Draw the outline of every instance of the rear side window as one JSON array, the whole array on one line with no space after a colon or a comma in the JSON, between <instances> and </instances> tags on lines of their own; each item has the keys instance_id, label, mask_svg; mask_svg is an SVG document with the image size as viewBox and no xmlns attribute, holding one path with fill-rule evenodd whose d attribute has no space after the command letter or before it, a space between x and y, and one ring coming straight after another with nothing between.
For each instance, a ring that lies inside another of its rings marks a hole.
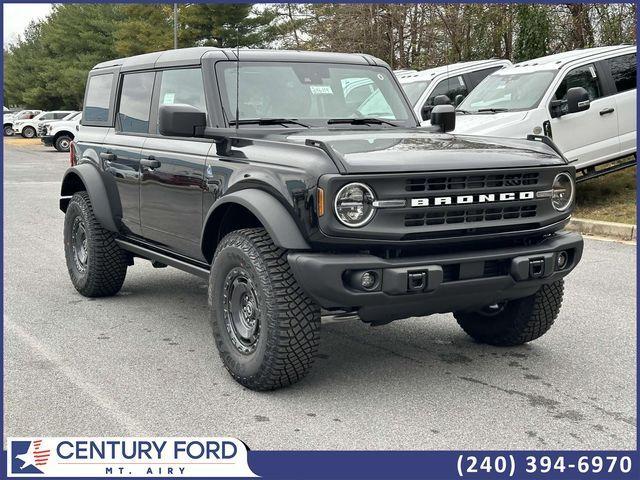
<instances>
[{"instance_id":1,"label":"rear side window","mask_svg":"<svg viewBox=\"0 0 640 480\"><path fill-rule=\"evenodd\" d=\"M618 93L637 88L636 87L636 77L637 73L636 60L636 53L615 57L605 60L608 64Z\"/></svg>"},{"instance_id":2,"label":"rear side window","mask_svg":"<svg viewBox=\"0 0 640 480\"><path fill-rule=\"evenodd\" d=\"M109 110L112 86L113 82L113 73L101 75L95 75L90 77L85 98L83 114L83 124L103 124L109 121Z\"/></svg>"},{"instance_id":3,"label":"rear side window","mask_svg":"<svg viewBox=\"0 0 640 480\"><path fill-rule=\"evenodd\" d=\"M602 97L602 90L595 66L592 64L581 66L569 71L557 89L554 97L559 100L565 100L568 89L576 87L583 87L588 93L591 101L596 99Z\"/></svg>"},{"instance_id":4,"label":"rear side window","mask_svg":"<svg viewBox=\"0 0 640 480\"><path fill-rule=\"evenodd\" d=\"M121 92L118 114L116 118L116 130L129 133L148 133L149 129L149 119L151 102L155 73L151 72L144 72L124 75Z\"/></svg>"}]
</instances>

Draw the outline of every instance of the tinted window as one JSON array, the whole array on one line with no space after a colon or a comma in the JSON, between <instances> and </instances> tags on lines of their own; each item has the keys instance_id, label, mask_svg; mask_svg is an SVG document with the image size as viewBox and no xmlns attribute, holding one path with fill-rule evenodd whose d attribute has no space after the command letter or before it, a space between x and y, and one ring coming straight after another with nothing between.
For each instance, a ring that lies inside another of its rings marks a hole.
<instances>
[{"instance_id":1,"label":"tinted window","mask_svg":"<svg viewBox=\"0 0 640 480\"><path fill-rule=\"evenodd\" d=\"M38 115L38 120L49 120L54 118L54 114L52 113L46 113L39 116Z\"/></svg>"},{"instance_id":2,"label":"tinted window","mask_svg":"<svg viewBox=\"0 0 640 480\"><path fill-rule=\"evenodd\" d=\"M504 67L500 66L496 66L490 68L474 71L466 74L471 84L469 87L474 88L484 79L489 75L494 72Z\"/></svg>"},{"instance_id":3,"label":"tinted window","mask_svg":"<svg viewBox=\"0 0 640 480\"><path fill-rule=\"evenodd\" d=\"M190 105L197 108L202 112L206 112L206 108L204 88L202 74L200 69L181 69L179 70L167 70L162 73L161 85L159 99L159 105L184 104Z\"/></svg>"},{"instance_id":4,"label":"tinted window","mask_svg":"<svg viewBox=\"0 0 640 480\"><path fill-rule=\"evenodd\" d=\"M611 72L613 78L616 86L617 92L621 92L637 88L636 87L636 53L616 57L606 60L609 65Z\"/></svg>"},{"instance_id":5,"label":"tinted window","mask_svg":"<svg viewBox=\"0 0 640 480\"><path fill-rule=\"evenodd\" d=\"M593 64L583 65L568 72L557 89L554 97L559 100L565 100L568 89L576 87L583 87L588 93L591 101L598 98L602 97L602 91L600 82L597 76L597 72Z\"/></svg>"},{"instance_id":6,"label":"tinted window","mask_svg":"<svg viewBox=\"0 0 640 480\"><path fill-rule=\"evenodd\" d=\"M451 102L454 102L456 96L460 94L464 96L468 94L467 88L462 76L456 76L444 80L438 83L430 95L426 102L426 105L433 105L434 98L439 95L447 95Z\"/></svg>"},{"instance_id":7,"label":"tinted window","mask_svg":"<svg viewBox=\"0 0 640 480\"><path fill-rule=\"evenodd\" d=\"M112 86L113 74L107 74L103 75L97 75L90 77L84 105L83 119L86 123L99 122L107 122L109 119L109 106Z\"/></svg>"},{"instance_id":8,"label":"tinted window","mask_svg":"<svg viewBox=\"0 0 640 480\"><path fill-rule=\"evenodd\" d=\"M69 114L69 112L57 112L59 113L54 113L53 116L54 119L62 119L68 116Z\"/></svg>"},{"instance_id":9,"label":"tinted window","mask_svg":"<svg viewBox=\"0 0 640 480\"><path fill-rule=\"evenodd\" d=\"M123 80L116 126L119 131L133 133L148 133L149 127L149 118L152 92L155 74L152 72L126 74Z\"/></svg>"}]
</instances>

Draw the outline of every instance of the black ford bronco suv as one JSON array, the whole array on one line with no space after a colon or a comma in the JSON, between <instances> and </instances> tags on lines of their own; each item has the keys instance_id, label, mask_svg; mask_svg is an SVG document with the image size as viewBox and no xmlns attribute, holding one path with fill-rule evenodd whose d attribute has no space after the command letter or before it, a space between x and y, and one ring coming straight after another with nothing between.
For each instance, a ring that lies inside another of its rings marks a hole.
<instances>
[{"instance_id":1,"label":"black ford bronco suv","mask_svg":"<svg viewBox=\"0 0 640 480\"><path fill-rule=\"evenodd\" d=\"M97 64L89 74L82 118L61 187L66 262L73 285L82 295L93 297L117 294L135 257L151 260L156 267L172 266L208 279L211 320L215 341L225 367L240 384L255 390L275 389L294 383L307 373L317 352L321 315L355 316L375 326L406 317L452 311L463 330L478 341L496 345L518 345L538 338L550 328L559 312L563 294L563 279L579 262L584 244L580 235L563 231L573 207L575 171L544 136L519 140L450 135L456 117L450 104L435 106L429 126L421 127L388 64L368 55L278 51L230 50L201 47L148 54Z\"/></svg>"}]
</instances>

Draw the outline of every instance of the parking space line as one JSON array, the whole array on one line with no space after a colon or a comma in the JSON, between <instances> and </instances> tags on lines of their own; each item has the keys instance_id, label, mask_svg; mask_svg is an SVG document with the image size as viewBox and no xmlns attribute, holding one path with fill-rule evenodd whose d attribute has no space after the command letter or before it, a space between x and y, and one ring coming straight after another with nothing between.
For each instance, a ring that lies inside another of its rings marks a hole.
<instances>
[{"instance_id":1,"label":"parking space line","mask_svg":"<svg viewBox=\"0 0 640 480\"><path fill-rule=\"evenodd\" d=\"M73 368L65 364L65 361L43 344L35 337L19 326L5 318L5 325L14 338L18 338L35 352L35 354L45 359L49 362L67 378L70 382L90 397L96 405L104 411L110 418L113 421L125 430L121 433L126 436L146 436L148 429L133 418L116 403L113 399L106 395L93 383L85 379L88 374L78 372Z\"/></svg>"}]
</instances>

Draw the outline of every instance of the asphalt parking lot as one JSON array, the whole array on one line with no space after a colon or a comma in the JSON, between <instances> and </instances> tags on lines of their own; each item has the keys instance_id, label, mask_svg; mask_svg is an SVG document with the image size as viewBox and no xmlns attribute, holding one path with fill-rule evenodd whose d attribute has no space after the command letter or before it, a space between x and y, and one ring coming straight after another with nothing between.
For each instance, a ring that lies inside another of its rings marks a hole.
<instances>
[{"instance_id":1,"label":"asphalt parking lot","mask_svg":"<svg viewBox=\"0 0 640 480\"><path fill-rule=\"evenodd\" d=\"M505 349L475 344L456 324L451 314L405 320L374 328L356 321L323 324L320 354L309 377L289 389L260 394L242 388L228 376L217 355L209 328L205 281L174 269L153 269L149 263L136 260L119 295L104 299L88 299L79 295L68 280L62 245L63 214L57 209L60 180L68 164L68 156L33 142L12 139L4 145L4 342L5 442L7 436L196 436L229 435L243 440L253 449L634 449L636 434L636 344L635 245L587 239L582 263L567 280L564 306L554 328L542 338L526 346Z\"/></svg>"}]
</instances>

